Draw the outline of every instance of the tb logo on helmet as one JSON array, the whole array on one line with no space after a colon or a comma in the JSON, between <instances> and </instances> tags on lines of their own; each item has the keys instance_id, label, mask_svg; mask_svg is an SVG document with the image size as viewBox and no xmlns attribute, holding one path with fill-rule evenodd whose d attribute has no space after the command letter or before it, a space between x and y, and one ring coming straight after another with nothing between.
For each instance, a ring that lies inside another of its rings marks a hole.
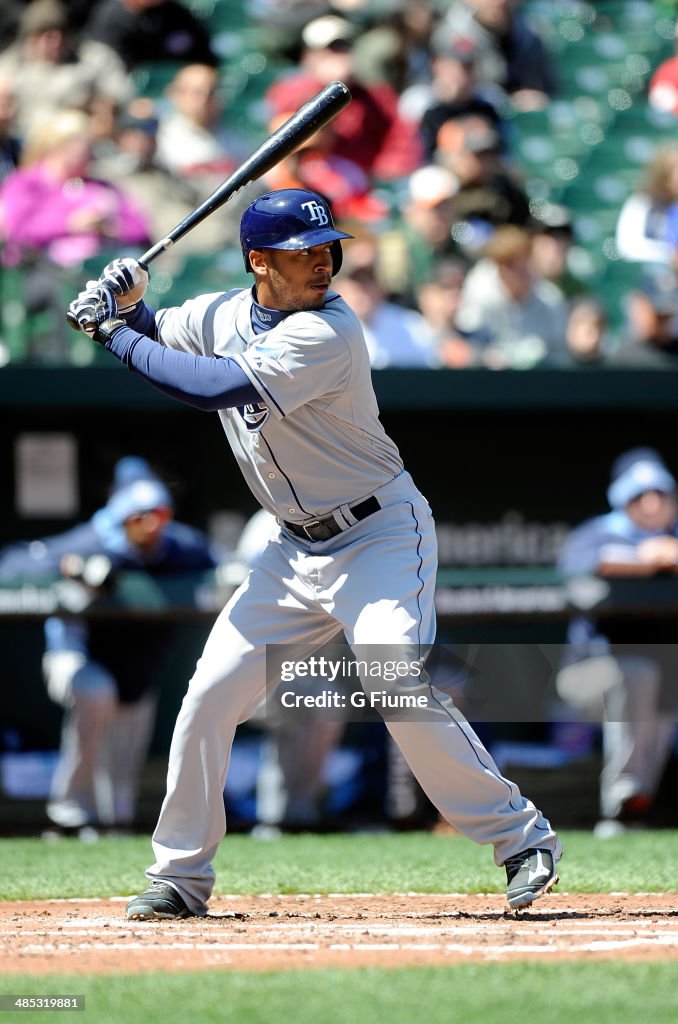
<instances>
[{"instance_id":1,"label":"tb logo on helmet","mask_svg":"<svg viewBox=\"0 0 678 1024\"><path fill-rule=\"evenodd\" d=\"M312 223L317 222L321 226L326 226L329 222L329 216L324 206L315 200L311 200L300 204L300 209L309 211L309 219Z\"/></svg>"}]
</instances>

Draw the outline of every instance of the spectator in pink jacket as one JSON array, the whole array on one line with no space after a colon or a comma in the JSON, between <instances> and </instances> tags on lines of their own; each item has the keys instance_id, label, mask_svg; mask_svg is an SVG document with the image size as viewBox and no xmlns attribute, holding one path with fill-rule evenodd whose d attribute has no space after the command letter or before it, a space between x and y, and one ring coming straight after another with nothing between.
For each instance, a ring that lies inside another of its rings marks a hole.
<instances>
[{"instance_id":1,"label":"spectator in pink jacket","mask_svg":"<svg viewBox=\"0 0 678 1024\"><path fill-rule=\"evenodd\" d=\"M4 243L2 258L4 264L13 266L42 257L60 267L73 267L109 249L119 250L120 245L144 248L150 239L146 215L113 184L87 176L90 157L89 119L82 111L64 110L37 126L27 139L21 166L6 178L0 190L0 235Z\"/></svg>"}]
</instances>

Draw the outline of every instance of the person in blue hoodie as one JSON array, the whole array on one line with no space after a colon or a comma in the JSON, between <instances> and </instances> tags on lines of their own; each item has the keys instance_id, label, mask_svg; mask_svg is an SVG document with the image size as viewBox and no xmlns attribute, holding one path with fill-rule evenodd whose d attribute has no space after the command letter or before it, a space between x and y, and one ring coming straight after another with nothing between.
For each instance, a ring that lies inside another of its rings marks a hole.
<instances>
[{"instance_id":1,"label":"person in blue hoodie","mask_svg":"<svg viewBox=\"0 0 678 1024\"><path fill-rule=\"evenodd\" d=\"M673 638L665 619L612 619L603 624L590 615L577 615L569 624L564 661L555 681L559 696L569 705L602 720L603 760L600 783L600 808L602 816L594 831L601 838L619 833L630 823L643 824L647 819L671 751L674 722L662 699L669 672L678 667L672 654ZM607 496L612 511L581 523L567 538L559 557L559 568L567 579L587 576L647 578L678 571L678 485L660 455L652 448L635 448L620 455L613 465Z\"/></svg>"},{"instance_id":2,"label":"person in blue hoodie","mask_svg":"<svg viewBox=\"0 0 678 1024\"><path fill-rule=\"evenodd\" d=\"M123 829L134 823L137 783L146 756L155 719L158 675L175 627L170 623L155 624L151 630L145 621L104 621L79 615L55 615L45 620L43 671L49 697L65 709L60 749L47 806L48 819L60 830L85 833L100 826ZM14 544L0 551L0 582L45 580L61 577L79 580L98 593L111 584L117 570L144 571L153 575L216 568L223 556L201 531L173 520L173 502L169 490L142 458L131 456L117 462L108 502L88 520L61 534L36 541Z\"/></svg>"}]
</instances>

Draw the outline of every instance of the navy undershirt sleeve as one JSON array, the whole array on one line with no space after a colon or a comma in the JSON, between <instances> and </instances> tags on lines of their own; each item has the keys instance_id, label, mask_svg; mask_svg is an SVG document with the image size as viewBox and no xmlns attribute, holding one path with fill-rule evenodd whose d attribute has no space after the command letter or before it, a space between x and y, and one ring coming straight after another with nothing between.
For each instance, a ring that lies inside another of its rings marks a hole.
<instances>
[{"instance_id":1,"label":"navy undershirt sleeve","mask_svg":"<svg viewBox=\"0 0 678 1024\"><path fill-rule=\"evenodd\" d=\"M155 312L142 300L129 309L121 313L121 316L132 329L152 339L156 337L156 329Z\"/></svg>"},{"instance_id":2,"label":"navy undershirt sleeve","mask_svg":"<svg viewBox=\"0 0 678 1024\"><path fill-rule=\"evenodd\" d=\"M220 409L244 406L261 402L261 397L237 362L230 357L217 357L199 356L166 348L129 327L121 327L104 346L130 369L138 373L156 387L168 395L204 411L215 411Z\"/></svg>"}]
</instances>

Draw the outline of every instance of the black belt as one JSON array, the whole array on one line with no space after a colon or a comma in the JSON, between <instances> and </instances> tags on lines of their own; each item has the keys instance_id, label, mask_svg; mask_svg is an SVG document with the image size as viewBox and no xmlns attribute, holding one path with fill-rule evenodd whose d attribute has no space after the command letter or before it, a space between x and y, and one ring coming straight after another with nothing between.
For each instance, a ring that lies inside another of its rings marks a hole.
<instances>
[{"instance_id":1,"label":"black belt","mask_svg":"<svg viewBox=\"0 0 678 1024\"><path fill-rule=\"evenodd\" d=\"M332 515L322 519L313 520L304 524L300 524L284 521L284 525L291 533L306 540L319 541L327 540L341 533L343 529ZM380 504L376 497L372 496L349 508L356 521L361 521L381 508Z\"/></svg>"}]
</instances>

